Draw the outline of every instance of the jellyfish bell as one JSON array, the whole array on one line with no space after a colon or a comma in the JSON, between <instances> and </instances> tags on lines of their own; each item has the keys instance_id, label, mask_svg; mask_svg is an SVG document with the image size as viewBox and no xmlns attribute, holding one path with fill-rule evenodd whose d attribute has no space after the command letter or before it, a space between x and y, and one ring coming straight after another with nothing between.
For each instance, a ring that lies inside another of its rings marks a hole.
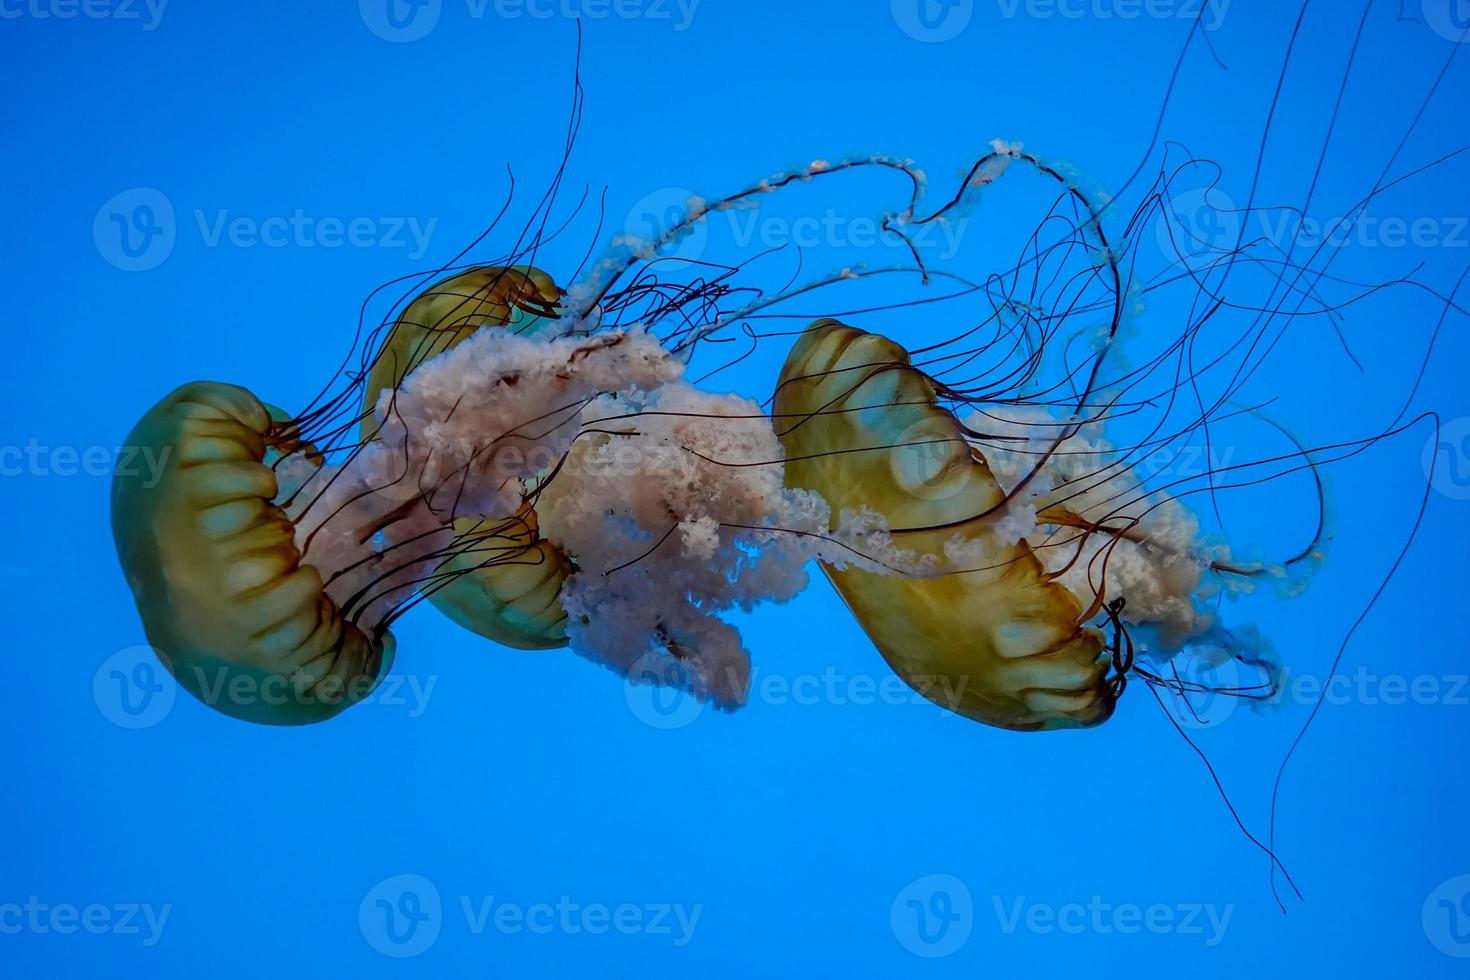
<instances>
[{"instance_id":1,"label":"jellyfish bell","mask_svg":"<svg viewBox=\"0 0 1470 980\"><path fill-rule=\"evenodd\" d=\"M527 503L512 518L459 517L452 527L464 544L442 565L437 580L425 590L430 603L458 625L504 646L530 650L567 646L566 616L558 597L573 564L559 548L539 535L535 509ZM396 389L425 362L454 348L483 329L500 329L523 335L536 335L558 319L561 292L549 275L532 266L476 266L434 283L413 299L392 324L367 376L361 426L363 440L377 439L384 421L376 413L384 391Z\"/></svg>"},{"instance_id":2,"label":"jellyfish bell","mask_svg":"<svg viewBox=\"0 0 1470 980\"><path fill-rule=\"evenodd\" d=\"M974 566L930 577L879 574L863 568L822 566L837 591L893 669L918 692L949 710L993 726L1021 731L1094 726L1111 717L1117 696L1100 632L1081 625L1086 613L1078 597L1047 577L1027 542L998 540L991 516L1005 495L983 459L972 451L953 415L939 407L934 386L893 341L827 319L814 323L795 344L780 375L772 410L785 453L787 484L825 496L833 510L873 508L905 547L936 556L965 551L984 555Z\"/></svg>"},{"instance_id":3,"label":"jellyfish bell","mask_svg":"<svg viewBox=\"0 0 1470 980\"><path fill-rule=\"evenodd\" d=\"M460 518L453 527L464 544L439 569L446 584L428 597L432 604L458 625L502 645L522 649L549 649L567 646L567 616L560 599L563 585L575 566L560 547L540 536L536 510L528 503L510 518Z\"/></svg>"},{"instance_id":4,"label":"jellyfish bell","mask_svg":"<svg viewBox=\"0 0 1470 980\"><path fill-rule=\"evenodd\" d=\"M547 274L531 266L475 266L433 283L413 299L390 326L383 343L374 356L366 383L362 429L363 439L374 438L380 424L373 411L383 390L397 388L403 379L429 359L452 348L485 327L502 328L518 334L533 334L556 320L561 292Z\"/></svg>"},{"instance_id":5,"label":"jellyfish bell","mask_svg":"<svg viewBox=\"0 0 1470 980\"><path fill-rule=\"evenodd\" d=\"M980 399L925 373L894 341L828 319L813 323L794 345L780 375L772 406L789 484L825 496L834 512L867 507L884 520L893 545L932 559L922 574L875 574L867 568L822 568L885 659L913 688L947 709L990 725L1019 731L1090 727L1109 719L1131 676L1155 688L1180 689L1177 657L1233 661L1243 680L1215 693L1267 703L1281 687L1283 670L1266 640L1250 628L1226 628L1210 598L1229 588L1244 588L1261 570L1231 557L1230 545L1201 535L1198 519L1178 500L1191 480L1174 481L1173 490L1151 489L1138 468L1140 445L1113 446L1105 433L1112 397L1101 384L1087 411L1056 415L1049 395L1033 398L990 387ZM970 404L976 411L962 422L945 404Z\"/></svg>"},{"instance_id":6,"label":"jellyfish bell","mask_svg":"<svg viewBox=\"0 0 1470 980\"><path fill-rule=\"evenodd\" d=\"M129 435L127 444L154 452L163 464L160 472L146 477L119 467L112 486L112 523L118 555L149 641L179 683L201 701L232 717L265 724L296 725L322 721L367 697L392 664L394 643L391 633L363 628L343 615L316 567L302 562L293 523L278 503L279 483L267 460L286 452L310 463L314 450L300 451L294 431L273 419L270 409L245 389L210 381L183 385L148 411Z\"/></svg>"}]
</instances>

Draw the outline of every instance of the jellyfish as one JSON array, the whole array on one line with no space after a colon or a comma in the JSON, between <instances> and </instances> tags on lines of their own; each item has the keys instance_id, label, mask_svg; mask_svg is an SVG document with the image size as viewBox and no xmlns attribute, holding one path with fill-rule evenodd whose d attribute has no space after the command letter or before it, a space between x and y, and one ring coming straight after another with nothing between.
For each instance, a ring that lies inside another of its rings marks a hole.
<instances>
[{"instance_id":1,"label":"jellyfish","mask_svg":"<svg viewBox=\"0 0 1470 980\"><path fill-rule=\"evenodd\" d=\"M818 558L901 675L942 704L987 723L1021 729L1092 725L1106 719L1132 665L1120 641L1105 645L1099 617L1118 625L1119 600L1052 581L1068 569L1042 569L1016 519L990 520L1004 496L973 448L944 463L963 492L937 504L895 510L893 488L913 488L915 457L960 432L918 370L880 370L853 391L811 383L841 357L868 356L887 369L907 365L902 348L822 322L796 345L772 415L751 400L702 388L685 373L700 346L726 342L721 332L786 300L875 275L918 273L926 284L947 274L922 267L840 272L772 296L730 286L738 266L692 282L668 282L655 274L659 244L744 197L871 166L917 178L909 164L875 159L836 164L820 162L716 202L700 202L656 243L628 243L566 293L534 265L504 260L444 271L382 326L385 333L345 388L288 417L241 389L207 383L186 388L239 407L230 441L154 424L196 401L173 395L147 416L134 437L190 463L199 452L226 452L252 475L248 501L224 501L268 522L276 549L267 568L256 554L196 547L216 515L190 516L185 464L152 494L119 476L114 515L121 555L150 637L187 689L230 714L270 723L320 720L367 695L369 682L326 705L344 680L382 673L382 653L353 667L359 650L390 651L392 622L426 599L461 625L501 645L531 649L565 646L620 675L680 687L729 710L745 703L750 655L724 611L793 598L807 585L806 563ZM273 661L252 646L267 571L300 584L299 608L315 609L330 646L302 663L294 645ZM988 184L1017 160L1060 183L1085 219L1072 250L1118 276L1095 209L1059 172L1013 146L998 143L966 180L966 187ZM151 585L180 556L212 565L208 602ZM886 478L848 444L857 421L886 438L896 433L888 490L866 493ZM294 692L287 705L220 691L236 674ZM921 218L913 201L890 225L895 235L943 218L942 211ZM189 531L154 535L151 550L140 550L134 537L161 522ZM1045 526L1085 521L1056 503ZM999 611L977 623L971 606ZM210 623L197 636L180 624Z\"/></svg>"},{"instance_id":2,"label":"jellyfish","mask_svg":"<svg viewBox=\"0 0 1470 980\"><path fill-rule=\"evenodd\" d=\"M297 446L292 429L277 421L280 415L240 386L198 381L178 388L146 413L128 437L128 445L154 449L164 464L156 483L120 468L112 486L112 524L119 558L149 640L182 687L201 700L244 721L288 725L323 721L367 697L392 664L395 646L391 633L366 631L349 619L327 591L320 570L302 562L292 523L279 504L279 483L267 459L287 451L309 465L319 462L311 448Z\"/></svg>"},{"instance_id":3,"label":"jellyfish","mask_svg":"<svg viewBox=\"0 0 1470 980\"><path fill-rule=\"evenodd\" d=\"M854 567L822 569L890 666L917 691L949 710L997 728L1028 731L1096 726L1109 719L1134 667L1134 644L1147 636L1149 651L1164 662L1188 645L1241 657L1251 655L1200 606L1207 571L1243 573L1197 541L1197 525L1181 504L1137 494L1141 479L1124 468L1094 466L1096 447L1079 460L1077 431L1056 439L1058 429L1081 429L1045 414L1009 409L1010 424L993 407L967 426L939 402L940 387L893 340L826 319L808 326L786 359L773 402L789 484L819 493L835 510L872 508L901 547L936 559L923 575L896 576ZM1250 662L1265 669L1264 690L1279 682L1261 650Z\"/></svg>"},{"instance_id":4,"label":"jellyfish","mask_svg":"<svg viewBox=\"0 0 1470 980\"><path fill-rule=\"evenodd\" d=\"M508 520L497 521L474 516L460 517L453 531L466 544L441 566L442 584L428 594L431 604L462 627L504 646L523 649L546 649L566 646L565 613L558 600L572 564L561 550L539 535L535 509L527 503ZM482 329L503 329L519 335L534 335L556 321L560 291L547 274L531 266L511 267L487 265L463 270L432 285L411 301L390 328L368 374L363 399L361 430L364 441L376 438L381 424L373 412L383 391L396 389L411 371ZM484 561L486 556L517 555L514 561Z\"/></svg>"},{"instance_id":5,"label":"jellyfish","mask_svg":"<svg viewBox=\"0 0 1470 980\"><path fill-rule=\"evenodd\" d=\"M790 484L819 493L835 508L874 508L905 546L933 556L964 556L943 575L887 576L861 568L823 568L847 605L892 668L921 694L966 717L1001 728L1030 730L1097 725L1112 715L1118 691L1101 632L1087 627L1082 600L1048 576L1025 539L1015 540L995 526L1004 519L1004 492L981 455L973 451L956 419L938 406L933 382L911 365L907 352L889 339L829 320L814 323L792 348L777 386L774 404Z\"/></svg>"},{"instance_id":6,"label":"jellyfish","mask_svg":"<svg viewBox=\"0 0 1470 980\"><path fill-rule=\"evenodd\" d=\"M768 418L748 399L702 391L684 379L684 364L645 329L562 329L545 338L492 326L504 313L480 322L430 357L420 347L442 335L390 335L383 357L424 358L377 398L373 424L346 447L319 449L312 432L340 438L339 396L321 410L289 417L241 387L196 381L165 398L137 426L129 442L171 462L154 487L119 470L114 486L113 520L119 555L150 641L185 689L212 707L248 721L285 725L321 721L366 698L392 659L392 623L423 599L466 582L453 611L484 636L525 646L556 639L621 675L655 676L731 710L743 703L748 685L748 653L722 611L800 592L809 556L860 560L824 530L831 524L822 500L787 487L768 459L780 451ZM557 574L550 584L517 592L528 568L545 579L547 566Z\"/></svg>"},{"instance_id":7,"label":"jellyfish","mask_svg":"<svg viewBox=\"0 0 1470 980\"><path fill-rule=\"evenodd\" d=\"M395 646L384 608L414 586L387 584L417 575L434 547L443 547L441 608L458 621L506 645L527 647L564 645L556 597L569 563L535 534L534 511L526 507L495 520L464 516L440 530L437 518L420 514L413 536L404 534L405 519L431 495L387 478L379 488L329 468L317 448L301 438L302 424L242 388L211 381L182 386L153 407L135 427L127 443L159 454L168 463L156 486L121 468L114 479L112 510L116 547L150 642L185 690L225 713L262 724L300 724L324 720L367 697L392 663ZM491 267L468 270L435 285L409 305L360 382L369 407L360 421L364 443L384 429L370 412L377 395L426 360L489 324L528 334L544 321L556 289L538 270ZM400 527L400 550L419 553L402 566L383 556L383 534ZM380 450L368 465L407 473L408 459L384 460ZM311 500L350 484L359 488L313 509ZM314 542L313 561L303 558Z\"/></svg>"},{"instance_id":8,"label":"jellyfish","mask_svg":"<svg viewBox=\"0 0 1470 980\"><path fill-rule=\"evenodd\" d=\"M1397 429L1315 450L1297 442L1289 451L1153 486L1139 456L1210 436L1212 426L1256 412L1236 405L1245 383L1297 320L1320 321L1377 290L1327 275L1328 258L1254 255L1244 239L1191 251L1169 270L1141 269L1140 229L1157 225L1183 166L1161 166L1134 214L1119 216L1117 195L1089 191L1069 168L997 139L938 207L928 207L923 173L908 160L878 155L812 161L713 200L691 196L682 215L647 240L621 234L592 266L540 271L541 252L574 218L552 220L561 170L506 255L453 260L407 278L430 285L402 297L367 340L357 370L340 370L318 398L289 416L241 388L207 381L186 386L148 412L132 439L176 460L156 489L119 475L114 488L114 534L149 637L187 689L230 714L278 724L321 720L364 698L393 656L392 623L424 601L495 645L525 649L567 647L624 679L674 685L732 711L747 700L751 655L727 613L798 596L814 559L895 672L940 706L988 725L1023 731L1092 727L1109 719L1130 679L1188 693L1172 668L1179 657L1234 661L1259 675L1230 693L1265 701L1278 688L1281 671L1268 646L1209 607L1212 596L1291 575L1320 559L1324 518L1300 550L1278 562L1246 562L1225 543L1207 541L1183 499L1316 470ZM725 263L708 256L670 270L665 252L698 225L787 189L833 182L860 171L900 180L908 194L881 214L883 240L900 245L895 264L844 263L805 282L806 256L775 248ZM1014 260L982 276L930 262L921 249L925 231L954 220L1015 170L1041 182L1048 205ZM794 332L796 339L768 404L718 389L720 372ZM1147 306L1182 289L1178 326L1137 364L1124 351ZM220 677L291 690L290 705L220 695ZM827 301L834 293L893 282L903 294L891 302ZM920 312L938 338L859 320ZM787 259L780 276L756 281L754 271ZM1267 276L1263 292L1237 286L1251 272ZM780 320L827 315L792 332ZM822 303L814 312L790 310L797 298ZM1334 303L1324 292L1360 288Z\"/></svg>"}]
</instances>

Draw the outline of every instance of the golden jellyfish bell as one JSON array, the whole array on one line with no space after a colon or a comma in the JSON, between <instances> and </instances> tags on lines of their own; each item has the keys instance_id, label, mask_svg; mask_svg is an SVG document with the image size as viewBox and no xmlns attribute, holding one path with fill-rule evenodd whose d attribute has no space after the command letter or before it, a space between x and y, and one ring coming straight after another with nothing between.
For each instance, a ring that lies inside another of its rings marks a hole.
<instances>
[{"instance_id":1,"label":"golden jellyfish bell","mask_svg":"<svg viewBox=\"0 0 1470 980\"><path fill-rule=\"evenodd\" d=\"M459 518L453 527L461 544L440 569L449 583L430 594L430 601L444 614L464 628L503 645L523 649L550 649L567 645L566 614L559 599L563 583L572 574L573 564L559 548L539 536L535 509L526 503L510 518Z\"/></svg>"},{"instance_id":2,"label":"golden jellyfish bell","mask_svg":"<svg viewBox=\"0 0 1470 980\"><path fill-rule=\"evenodd\" d=\"M885 575L855 567L822 569L892 668L914 689L948 710L996 727L1024 731L1094 726L1110 718L1117 697L1100 633L1082 626L1083 605L1071 591L1049 578L1025 539L1009 544L993 535L993 519L1006 497L981 454L970 445L953 415L939 406L934 384L894 341L829 320L816 321L795 344L784 365L773 404L775 425L786 453L786 484L820 493L830 503L835 518L845 509L871 508L887 519L895 545L945 562L934 576Z\"/></svg>"},{"instance_id":3,"label":"golden jellyfish bell","mask_svg":"<svg viewBox=\"0 0 1470 980\"><path fill-rule=\"evenodd\" d=\"M557 318L560 291L547 274L529 266L477 266L438 281L414 298L390 327L382 347L377 352L367 379L362 427L364 440L375 437L378 423L373 410L383 389L396 388L407 376L432 357L454 347L483 328L502 328L529 335Z\"/></svg>"},{"instance_id":4,"label":"golden jellyfish bell","mask_svg":"<svg viewBox=\"0 0 1470 980\"><path fill-rule=\"evenodd\" d=\"M497 643L520 649L547 649L567 646L566 615L558 596L574 565L560 549L539 536L535 510L528 504L510 518L459 517L452 526L460 544L425 589L430 602L454 622ZM451 349L482 329L505 329L531 335L557 318L561 293L549 275L531 266L478 266L436 282L412 300L390 328L369 372L363 410L362 435L365 441L376 438L379 425L374 409L383 391L398 387L405 378L429 359Z\"/></svg>"},{"instance_id":5,"label":"golden jellyfish bell","mask_svg":"<svg viewBox=\"0 0 1470 980\"><path fill-rule=\"evenodd\" d=\"M157 470L118 467L112 486L112 523L117 552L149 640L182 687L220 712L252 722L291 725L323 721L366 697L392 664L393 638L387 631L366 631L344 618L315 567L301 562L292 522L277 503L279 486L267 458L304 448L293 428L278 425L269 408L242 387L197 381L175 390L146 413L126 440L136 457L157 460Z\"/></svg>"}]
</instances>

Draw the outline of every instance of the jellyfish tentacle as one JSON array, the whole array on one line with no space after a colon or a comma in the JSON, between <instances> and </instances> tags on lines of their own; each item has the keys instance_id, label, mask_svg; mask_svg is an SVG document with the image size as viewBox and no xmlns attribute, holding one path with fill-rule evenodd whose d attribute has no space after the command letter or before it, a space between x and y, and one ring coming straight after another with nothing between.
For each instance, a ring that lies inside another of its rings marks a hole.
<instances>
[{"instance_id":1,"label":"jellyfish tentacle","mask_svg":"<svg viewBox=\"0 0 1470 980\"><path fill-rule=\"evenodd\" d=\"M126 440L134 457L157 460L156 473L119 465L112 486L112 522L117 551L150 642L181 685L206 704L236 718L270 724L304 724L328 719L368 695L392 662L392 635L371 635L342 617L314 566L302 563L292 524L274 500L278 490L275 474L263 461L271 446L276 425L267 407L242 387L199 381L173 391L145 414Z\"/></svg>"}]
</instances>

